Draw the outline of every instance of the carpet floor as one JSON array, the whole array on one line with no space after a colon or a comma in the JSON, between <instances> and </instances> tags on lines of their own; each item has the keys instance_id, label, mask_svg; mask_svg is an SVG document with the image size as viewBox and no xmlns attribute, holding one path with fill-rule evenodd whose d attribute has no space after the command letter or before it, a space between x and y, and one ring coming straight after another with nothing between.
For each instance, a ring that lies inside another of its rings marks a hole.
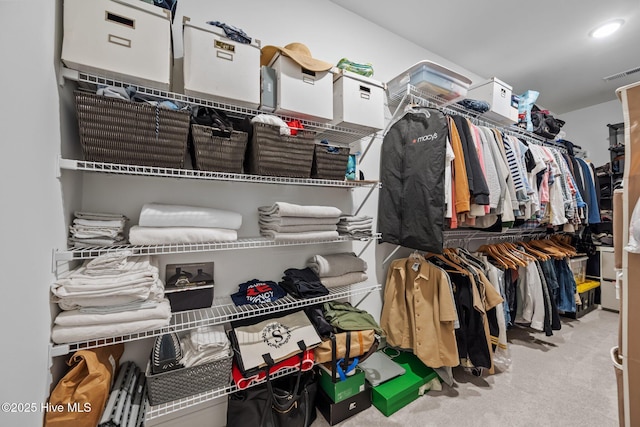
<instances>
[{"instance_id":1,"label":"carpet floor","mask_svg":"<svg viewBox=\"0 0 640 427\"><path fill-rule=\"evenodd\" d=\"M617 344L618 314L597 309L576 320L562 318L562 329L550 337L538 332L523 328L515 328L508 331L508 336L511 364L508 369L490 376L475 377L458 368L454 369L455 382L452 388L443 383L443 391L431 391L387 418L373 406L339 424L342 427L362 426L373 427L383 426L422 427L430 426L483 427L573 426L580 427L618 427L616 379L609 349ZM318 417L311 427L324 427L329 425L318 411Z\"/></svg>"}]
</instances>

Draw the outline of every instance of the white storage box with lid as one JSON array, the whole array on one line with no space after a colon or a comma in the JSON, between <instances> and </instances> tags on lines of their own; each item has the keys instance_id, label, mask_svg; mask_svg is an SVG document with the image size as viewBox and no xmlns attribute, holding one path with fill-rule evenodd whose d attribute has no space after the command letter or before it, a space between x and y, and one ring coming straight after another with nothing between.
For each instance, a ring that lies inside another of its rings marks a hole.
<instances>
[{"instance_id":1,"label":"white storage box with lid","mask_svg":"<svg viewBox=\"0 0 640 427\"><path fill-rule=\"evenodd\" d=\"M391 80L387 83L390 96L393 96L403 92L409 84L428 94L436 96L445 102L454 100L465 96L471 83L470 79L454 71L434 62L424 60L415 64Z\"/></svg>"},{"instance_id":2,"label":"white storage box with lid","mask_svg":"<svg viewBox=\"0 0 640 427\"><path fill-rule=\"evenodd\" d=\"M334 75L333 90L333 124L347 128L376 131L384 128L384 85L380 82L352 72L342 70Z\"/></svg>"},{"instance_id":3,"label":"white storage box with lid","mask_svg":"<svg viewBox=\"0 0 640 427\"><path fill-rule=\"evenodd\" d=\"M488 102L491 106L489 111L483 113L483 117L501 124L514 124L518 122L518 109L513 107L512 102L512 87L498 79L494 77L488 81L470 88L466 97L470 99L482 100Z\"/></svg>"},{"instance_id":4,"label":"white storage box with lid","mask_svg":"<svg viewBox=\"0 0 640 427\"><path fill-rule=\"evenodd\" d=\"M168 10L136 0L65 0L63 13L64 27L61 59L67 67L74 69L136 84L169 90L171 81L172 54L171 29L171 15Z\"/></svg>"},{"instance_id":5,"label":"white storage box with lid","mask_svg":"<svg viewBox=\"0 0 640 427\"><path fill-rule=\"evenodd\" d=\"M184 79L184 93L188 95L212 99L222 102L244 106L250 108L257 108L260 102L260 42L254 38L249 45L234 41L226 37L223 29L209 24L196 24L191 22L190 18L183 17L183 35L184 57L183 63Z\"/></svg>"},{"instance_id":6,"label":"white storage box with lid","mask_svg":"<svg viewBox=\"0 0 640 427\"><path fill-rule=\"evenodd\" d=\"M304 68L290 58L277 53L269 65L275 70L277 77L277 98L276 113L304 119L326 122L333 120L333 73L329 71L311 71Z\"/></svg>"}]
</instances>

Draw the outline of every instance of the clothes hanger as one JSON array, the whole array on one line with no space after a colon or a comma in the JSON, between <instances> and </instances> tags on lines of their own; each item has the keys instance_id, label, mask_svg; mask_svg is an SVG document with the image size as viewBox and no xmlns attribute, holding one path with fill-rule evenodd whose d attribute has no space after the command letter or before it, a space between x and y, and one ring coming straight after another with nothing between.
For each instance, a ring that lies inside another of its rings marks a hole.
<instances>
[{"instance_id":1,"label":"clothes hanger","mask_svg":"<svg viewBox=\"0 0 640 427\"><path fill-rule=\"evenodd\" d=\"M512 251L519 256L523 256L526 259L531 262L533 262L538 261L536 257L521 250L514 244L514 243L508 242L504 244L509 248L511 248Z\"/></svg>"},{"instance_id":2,"label":"clothes hanger","mask_svg":"<svg viewBox=\"0 0 640 427\"><path fill-rule=\"evenodd\" d=\"M550 257L549 255L539 250L535 249L526 242L519 241L521 242L517 242L517 244L521 245L526 251L539 259L540 259L544 261L548 260Z\"/></svg>"},{"instance_id":3,"label":"clothes hanger","mask_svg":"<svg viewBox=\"0 0 640 427\"><path fill-rule=\"evenodd\" d=\"M493 246L495 246L497 251L505 257L509 259L518 266L526 267L529 263L524 261L523 260L515 255L510 249L506 247L504 243L498 243Z\"/></svg>"},{"instance_id":4,"label":"clothes hanger","mask_svg":"<svg viewBox=\"0 0 640 427\"><path fill-rule=\"evenodd\" d=\"M478 252L484 253L491 258L502 267L505 269L518 269L512 262L506 260L501 256L495 253L495 248L491 245L483 245L478 248Z\"/></svg>"},{"instance_id":5,"label":"clothes hanger","mask_svg":"<svg viewBox=\"0 0 640 427\"><path fill-rule=\"evenodd\" d=\"M454 271L444 269L446 270L444 271L462 274L468 276L469 272L465 270L458 265L454 263L443 255L439 254L428 253L423 256L427 260L435 258L445 264L454 269Z\"/></svg>"}]
</instances>

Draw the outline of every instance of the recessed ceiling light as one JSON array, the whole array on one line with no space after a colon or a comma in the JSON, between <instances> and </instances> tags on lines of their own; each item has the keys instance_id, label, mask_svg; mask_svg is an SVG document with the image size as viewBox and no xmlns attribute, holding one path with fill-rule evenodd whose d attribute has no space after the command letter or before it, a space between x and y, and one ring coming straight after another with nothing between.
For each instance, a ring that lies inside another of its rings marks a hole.
<instances>
[{"instance_id":1,"label":"recessed ceiling light","mask_svg":"<svg viewBox=\"0 0 640 427\"><path fill-rule=\"evenodd\" d=\"M624 22L621 18L616 20L610 21L601 25L590 32L589 35L594 38L603 38L608 36L612 34L616 31L623 25Z\"/></svg>"}]
</instances>

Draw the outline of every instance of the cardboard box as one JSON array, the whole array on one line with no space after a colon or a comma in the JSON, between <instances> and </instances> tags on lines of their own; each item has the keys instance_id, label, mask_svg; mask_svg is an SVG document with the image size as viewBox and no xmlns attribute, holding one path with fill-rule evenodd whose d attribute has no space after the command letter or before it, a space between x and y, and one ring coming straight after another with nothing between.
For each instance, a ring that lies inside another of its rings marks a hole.
<instances>
[{"instance_id":1,"label":"cardboard box","mask_svg":"<svg viewBox=\"0 0 640 427\"><path fill-rule=\"evenodd\" d=\"M322 363L319 367L320 376L319 381L320 386L331 399L333 402L337 403L352 397L365 390L365 372L356 367L354 374L347 376L345 381L341 381L339 376L334 383L331 378L331 369L323 364Z\"/></svg>"},{"instance_id":2,"label":"cardboard box","mask_svg":"<svg viewBox=\"0 0 640 427\"><path fill-rule=\"evenodd\" d=\"M413 353L401 351L395 357L393 356L399 352L389 348L390 352L385 351L394 361L400 365L406 370L405 374L372 388L372 404L381 411L385 416L389 416L405 406L415 400L426 391L424 385L434 380L438 381L438 377L434 370L423 364Z\"/></svg>"},{"instance_id":3,"label":"cardboard box","mask_svg":"<svg viewBox=\"0 0 640 427\"><path fill-rule=\"evenodd\" d=\"M332 123L338 126L359 130L374 132L384 128L384 103L385 97L384 86L381 82L347 71L342 70L335 74L333 85L333 119Z\"/></svg>"},{"instance_id":4,"label":"cardboard box","mask_svg":"<svg viewBox=\"0 0 640 427\"><path fill-rule=\"evenodd\" d=\"M333 73L329 71L316 72L305 69L290 58L276 53L270 65L275 70L277 77L277 98L276 113L306 119L326 122L333 120Z\"/></svg>"},{"instance_id":5,"label":"cardboard box","mask_svg":"<svg viewBox=\"0 0 640 427\"><path fill-rule=\"evenodd\" d=\"M204 308L208 308L212 306L214 290L214 280L213 276L214 266L213 262L205 263L175 264L167 264L166 268L165 291L165 295L169 300L172 312L176 312Z\"/></svg>"},{"instance_id":6,"label":"cardboard box","mask_svg":"<svg viewBox=\"0 0 640 427\"><path fill-rule=\"evenodd\" d=\"M131 83L169 90L171 81L172 53L171 28L171 15L168 10L136 0L65 0L63 15L64 26L61 58L64 64L69 68Z\"/></svg>"},{"instance_id":7,"label":"cardboard box","mask_svg":"<svg viewBox=\"0 0 640 427\"><path fill-rule=\"evenodd\" d=\"M349 398L336 403L332 401L330 397L324 392L322 388L318 389L316 404L319 411L331 426L341 422L354 415L363 411L371 406L371 388L366 385L365 390Z\"/></svg>"},{"instance_id":8,"label":"cardboard box","mask_svg":"<svg viewBox=\"0 0 640 427\"><path fill-rule=\"evenodd\" d=\"M184 76L184 90L185 94L256 109L260 103L260 41L253 39L251 44L240 43L227 38L221 28L212 25L192 23L189 17L183 17L183 26L184 60L183 64Z\"/></svg>"},{"instance_id":9,"label":"cardboard box","mask_svg":"<svg viewBox=\"0 0 640 427\"><path fill-rule=\"evenodd\" d=\"M518 108L513 106L512 87L498 79L494 77L488 81L470 88L466 98L487 101L491 106L490 110L484 113L482 116L499 123L510 125L518 122Z\"/></svg>"}]
</instances>

